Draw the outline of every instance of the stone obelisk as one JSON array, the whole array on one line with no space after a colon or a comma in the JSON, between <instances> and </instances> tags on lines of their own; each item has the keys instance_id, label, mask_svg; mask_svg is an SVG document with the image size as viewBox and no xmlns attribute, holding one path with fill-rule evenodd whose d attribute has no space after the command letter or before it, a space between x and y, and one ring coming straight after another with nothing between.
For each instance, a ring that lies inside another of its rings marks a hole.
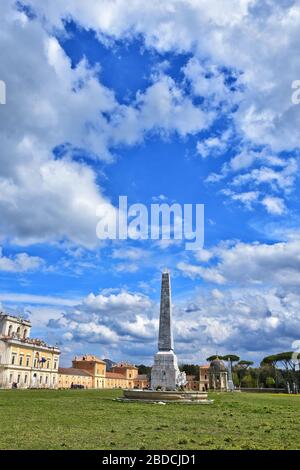
<instances>
[{"instance_id":1,"label":"stone obelisk","mask_svg":"<svg viewBox=\"0 0 300 470\"><path fill-rule=\"evenodd\" d=\"M172 317L171 294L170 273L165 270L162 274L159 329L158 351L154 358L154 364L151 373L151 388L154 389L160 388L163 390L174 390L180 385L185 385L185 374L180 372L178 366L177 358L174 352L173 334L172 327Z\"/></svg>"}]
</instances>

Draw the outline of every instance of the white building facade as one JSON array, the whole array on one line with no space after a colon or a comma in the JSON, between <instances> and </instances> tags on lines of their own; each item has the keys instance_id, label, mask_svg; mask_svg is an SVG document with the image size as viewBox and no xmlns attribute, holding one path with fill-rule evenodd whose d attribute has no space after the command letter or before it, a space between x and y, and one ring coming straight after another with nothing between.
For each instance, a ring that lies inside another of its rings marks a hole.
<instances>
[{"instance_id":1,"label":"white building facade","mask_svg":"<svg viewBox=\"0 0 300 470\"><path fill-rule=\"evenodd\" d=\"M58 373L60 350L56 347L49 346L42 340L30 338L31 325L30 321L7 314L0 313L0 388L58 388Z\"/></svg>"}]
</instances>

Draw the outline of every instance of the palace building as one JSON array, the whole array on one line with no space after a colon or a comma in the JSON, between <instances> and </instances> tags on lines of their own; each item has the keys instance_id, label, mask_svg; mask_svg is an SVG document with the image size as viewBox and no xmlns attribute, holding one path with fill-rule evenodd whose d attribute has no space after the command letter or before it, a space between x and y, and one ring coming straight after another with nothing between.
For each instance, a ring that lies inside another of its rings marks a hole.
<instances>
[{"instance_id":1,"label":"palace building","mask_svg":"<svg viewBox=\"0 0 300 470\"><path fill-rule=\"evenodd\" d=\"M0 313L0 388L58 388L58 373L60 350L56 347L49 346L43 340L30 338L31 324L29 320L7 314Z\"/></svg>"}]
</instances>

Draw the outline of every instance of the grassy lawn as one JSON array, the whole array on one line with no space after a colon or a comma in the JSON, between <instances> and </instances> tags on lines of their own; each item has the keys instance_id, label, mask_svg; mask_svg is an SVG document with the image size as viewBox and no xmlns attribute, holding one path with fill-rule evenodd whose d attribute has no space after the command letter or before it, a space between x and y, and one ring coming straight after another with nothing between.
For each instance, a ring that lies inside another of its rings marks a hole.
<instances>
[{"instance_id":1,"label":"grassy lawn","mask_svg":"<svg viewBox=\"0 0 300 470\"><path fill-rule=\"evenodd\" d=\"M213 405L183 405L175 404L163 405L131 403L120 403L112 400L120 395L121 391L109 390L99 391L89 390L49 391L45 390L0 390L0 449L177 449L300 449L300 396L282 396L267 394L251 394L237 393L209 394L215 401Z\"/></svg>"}]
</instances>

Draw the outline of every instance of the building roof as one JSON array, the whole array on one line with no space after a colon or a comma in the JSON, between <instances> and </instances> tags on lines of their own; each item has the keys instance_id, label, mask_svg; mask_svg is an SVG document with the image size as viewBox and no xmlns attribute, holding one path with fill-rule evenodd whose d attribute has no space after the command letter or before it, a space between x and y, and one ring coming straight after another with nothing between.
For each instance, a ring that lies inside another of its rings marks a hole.
<instances>
[{"instance_id":1,"label":"building roof","mask_svg":"<svg viewBox=\"0 0 300 470\"><path fill-rule=\"evenodd\" d=\"M127 363L120 363L118 364L117 364L113 366L112 365L112 369L116 368L129 369L138 369L137 367L131 364Z\"/></svg>"},{"instance_id":2,"label":"building roof","mask_svg":"<svg viewBox=\"0 0 300 470\"><path fill-rule=\"evenodd\" d=\"M67 368L63 368L59 367L58 372L58 373L62 375L87 376L91 376L93 375L84 370L80 369L73 368L71 367Z\"/></svg>"},{"instance_id":3,"label":"building roof","mask_svg":"<svg viewBox=\"0 0 300 470\"><path fill-rule=\"evenodd\" d=\"M13 336L1 336L1 340L5 341L5 342L13 344L22 345L22 347L34 348L39 350L42 351L52 352L58 355L60 354L60 351L58 347L59 346L55 346L49 345L42 340L38 339L28 338L17 337L16 335L11 335Z\"/></svg>"},{"instance_id":4,"label":"building roof","mask_svg":"<svg viewBox=\"0 0 300 470\"><path fill-rule=\"evenodd\" d=\"M31 326L31 324L30 320L24 318L20 316L18 318L17 316L2 312L0 312L0 319L3 318L3 319L5 318L12 321L19 323L20 323L27 326Z\"/></svg>"},{"instance_id":5,"label":"building roof","mask_svg":"<svg viewBox=\"0 0 300 470\"><path fill-rule=\"evenodd\" d=\"M202 369L209 369L210 365L211 364L207 364L205 365L200 365L199 368Z\"/></svg>"},{"instance_id":6,"label":"building roof","mask_svg":"<svg viewBox=\"0 0 300 470\"><path fill-rule=\"evenodd\" d=\"M95 362L99 363L106 364L104 361L94 355L88 354L78 357L76 355L75 358L72 360L75 362L80 362L84 361L89 362Z\"/></svg>"},{"instance_id":7,"label":"building roof","mask_svg":"<svg viewBox=\"0 0 300 470\"><path fill-rule=\"evenodd\" d=\"M122 379L127 380L125 376L125 375L119 373L111 372L106 372L106 378L118 379Z\"/></svg>"}]
</instances>

